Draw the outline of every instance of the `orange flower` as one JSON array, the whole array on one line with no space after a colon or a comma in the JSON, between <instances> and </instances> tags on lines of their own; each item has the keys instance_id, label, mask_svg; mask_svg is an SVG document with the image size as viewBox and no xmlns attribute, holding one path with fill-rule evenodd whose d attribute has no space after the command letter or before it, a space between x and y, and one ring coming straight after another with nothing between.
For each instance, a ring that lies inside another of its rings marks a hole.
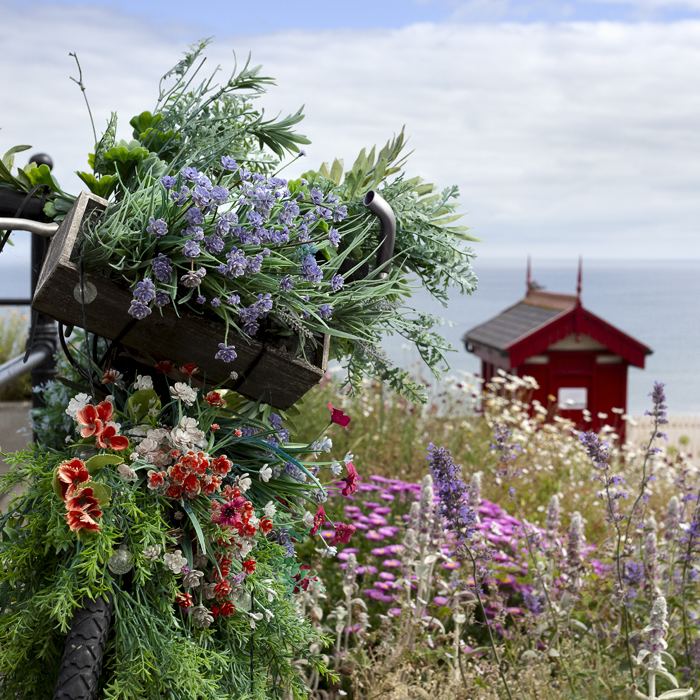
<instances>
[{"instance_id":1,"label":"orange flower","mask_svg":"<svg viewBox=\"0 0 700 700\"><path fill-rule=\"evenodd\" d=\"M233 464L225 455L222 455L212 460L211 466L214 473L222 476L226 476L232 468Z\"/></svg>"},{"instance_id":2,"label":"orange flower","mask_svg":"<svg viewBox=\"0 0 700 700\"><path fill-rule=\"evenodd\" d=\"M90 480L90 475L84 463L78 459L74 459L62 463L57 470L58 479L61 486L61 494L64 501L73 494L80 484L84 483Z\"/></svg>"},{"instance_id":3,"label":"orange flower","mask_svg":"<svg viewBox=\"0 0 700 700\"><path fill-rule=\"evenodd\" d=\"M77 532L83 529L86 529L90 531L100 531L100 526L92 517L82 510L72 510L67 513L66 518L67 523L73 532Z\"/></svg>"},{"instance_id":4,"label":"orange flower","mask_svg":"<svg viewBox=\"0 0 700 700\"><path fill-rule=\"evenodd\" d=\"M70 512L74 512L79 510L85 513L94 519L101 517L102 513L100 509L99 502L95 496L93 488L89 487L84 487L75 491L73 496L69 497L66 501L66 509Z\"/></svg>"},{"instance_id":5,"label":"orange flower","mask_svg":"<svg viewBox=\"0 0 700 700\"><path fill-rule=\"evenodd\" d=\"M76 413L77 420L83 427L80 432L84 439L93 435L97 435L102 432L104 425L98 414L96 407L91 405L87 405Z\"/></svg>"},{"instance_id":6,"label":"orange flower","mask_svg":"<svg viewBox=\"0 0 700 700\"><path fill-rule=\"evenodd\" d=\"M100 448L110 449L114 451L121 451L126 449L129 445L129 441L127 437L118 435L114 426L109 426L104 428L101 433L97 435L96 444Z\"/></svg>"},{"instance_id":7,"label":"orange flower","mask_svg":"<svg viewBox=\"0 0 700 700\"><path fill-rule=\"evenodd\" d=\"M236 437L240 437L242 436L242 432L240 429L236 429L233 434Z\"/></svg>"}]
</instances>

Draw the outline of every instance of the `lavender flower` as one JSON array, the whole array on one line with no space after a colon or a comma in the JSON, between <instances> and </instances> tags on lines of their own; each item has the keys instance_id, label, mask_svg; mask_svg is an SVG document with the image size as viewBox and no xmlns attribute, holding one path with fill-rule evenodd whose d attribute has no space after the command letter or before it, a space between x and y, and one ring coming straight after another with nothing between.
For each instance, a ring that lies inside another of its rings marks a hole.
<instances>
[{"instance_id":1,"label":"lavender flower","mask_svg":"<svg viewBox=\"0 0 700 700\"><path fill-rule=\"evenodd\" d=\"M158 307L162 307L167 305L171 303L171 299L170 295L165 292L161 290L156 290L155 295L155 305Z\"/></svg>"},{"instance_id":2,"label":"lavender flower","mask_svg":"<svg viewBox=\"0 0 700 700\"><path fill-rule=\"evenodd\" d=\"M217 235L213 236L207 236L203 238L204 242L204 246L207 253L214 255L218 254L222 252L224 248L224 240Z\"/></svg>"},{"instance_id":3,"label":"lavender flower","mask_svg":"<svg viewBox=\"0 0 700 700\"><path fill-rule=\"evenodd\" d=\"M171 176L165 176L160 179L160 181L166 190L172 189L175 185L177 181L175 177Z\"/></svg>"},{"instance_id":4,"label":"lavender flower","mask_svg":"<svg viewBox=\"0 0 700 700\"><path fill-rule=\"evenodd\" d=\"M301 277L306 280L311 282L314 286L323 279L323 274L316 261L313 255L308 254L305 258L301 266Z\"/></svg>"},{"instance_id":5,"label":"lavender flower","mask_svg":"<svg viewBox=\"0 0 700 700\"><path fill-rule=\"evenodd\" d=\"M342 222L347 215L348 211L346 205L341 205L334 210L333 214L333 218L334 222Z\"/></svg>"},{"instance_id":6,"label":"lavender flower","mask_svg":"<svg viewBox=\"0 0 700 700\"><path fill-rule=\"evenodd\" d=\"M138 320L142 320L151 314L151 310L147 304L136 299L131 300L131 305L128 312L132 317Z\"/></svg>"},{"instance_id":7,"label":"lavender flower","mask_svg":"<svg viewBox=\"0 0 700 700\"><path fill-rule=\"evenodd\" d=\"M221 160L222 165L223 169L231 172L235 172L239 166L233 158L229 156L223 156Z\"/></svg>"},{"instance_id":8,"label":"lavender flower","mask_svg":"<svg viewBox=\"0 0 700 700\"><path fill-rule=\"evenodd\" d=\"M219 343L219 351L216 353L215 358L223 361L228 363L232 362L236 359L237 355L235 351L235 346L226 346L225 343Z\"/></svg>"},{"instance_id":9,"label":"lavender flower","mask_svg":"<svg viewBox=\"0 0 700 700\"><path fill-rule=\"evenodd\" d=\"M293 287L293 281L291 275L288 274L280 280L279 285L279 292L288 292L292 291Z\"/></svg>"},{"instance_id":10,"label":"lavender flower","mask_svg":"<svg viewBox=\"0 0 700 700\"><path fill-rule=\"evenodd\" d=\"M183 186L180 191L172 190L170 193L170 198L175 204L179 206L183 206L186 202L190 192L189 188L187 186Z\"/></svg>"},{"instance_id":11,"label":"lavender flower","mask_svg":"<svg viewBox=\"0 0 700 700\"><path fill-rule=\"evenodd\" d=\"M469 505L469 489L460 477L460 467L455 464L448 450L443 447L437 448L430 442L427 458L430 462L430 470L433 477L435 490L439 503L439 513L445 520L446 528L455 534L461 547L466 549L468 540L472 538L476 525L476 519L474 511Z\"/></svg>"},{"instance_id":12,"label":"lavender flower","mask_svg":"<svg viewBox=\"0 0 700 700\"><path fill-rule=\"evenodd\" d=\"M227 297L226 302L228 305L233 306L238 306L240 303L240 299L239 295L234 294Z\"/></svg>"},{"instance_id":13,"label":"lavender flower","mask_svg":"<svg viewBox=\"0 0 700 700\"><path fill-rule=\"evenodd\" d=\"M146 277L138 283L136 288L133 293L134 298L141 302L147 304L155 298L155 286L150 278Z\"/></svg>"},{"instance_id":14,"label":"lavender flower","mask_svg":"<svg viewBox=\"0 0 700 700\"><path fill-rule=\"evenodd\" d=\"M332 247L338 247L339 243L340 243L341 237L339 233L335 228L331 228L328 235L328 239Z\"/></svg>"},{"instance_id":15,"label":"lavender flower","mask_svg":"<svg viewBox=\"0 0 700 700\"><path fill-rule=\"evenodd\" d=\"M199 294L196 299L196 303L200 304L201 305L206 303L206 296Z\"/></svg>"},{"instance_id":16,"label":"lavender flower","mask_svg":"<svg viewBox=\"0 0 700 700\"><path fill-rule=\"evenodd\" d=\"M221 205L227 202L229 197L229 191L227 188L220 186L214 186L211 191L211 201L217 205Z\"/></svg>"},{"instance_id":17,"label":"lavender flower","mask_svg":"<svg viewBox=\"0 0 700 700\"><path fill-rule=\"evenodd\" d=\"M204 219L202 211L196 207L190 207L185 214L185 218L189 224L194 225L200 225L203 223Z\"/></svg>"},{"instance_id":18,"label":"lavender flower","mask_svg":"<svg viewBox=\"0 0 700 700\"><path fill-rule=\"evenodd\" d=\"M199 285L203 279L206 274L206 270L202 267L196 271L192 270L183 275L180 280L183 285L188 288L193 288Z\"/></svg>"},{"instance_id":19,"label":"lavender flower","mask_svg":"<svg viewBox=\"0 0 700 700\"><path fill-rule=\"evenodd\" d=\"M193 182L197 182L200 176L198 172L195 168L191 167L185 167L182 171L182 177L186 180Z\"/></svg>"},{"instance_id":20,"label":"lavender flower","mask_svg":"<svg viewBox=\"0 0 700 700\"><path fill-rule=\"evenodd\" d=\"M344 278L339 274L335 274L331 279L330 284L333 292L337 292L344 284Z\"/></svg>"},{"instance_id":21,"label":"lavender flower","mask_svg":"<svg viewBox=\"0 0 700 700\"><path fill-rule=\"evenodd\" d=\"M211 301L210 304L211 302L212 307L216 308L220 307L221 303L220 299L218 297L214 297Z\"/></svg>"},{"instance_id":22,"label":"lavender flower","mask_svg":"<svg viewBox=\"0 0 700 700\"><path fill-rule=\"evenodd\" d=\"M199 245L193 240L188 240L185 244L182 250L183 255L189 259L193 259L200 256L201 252Z\"/></svg>"},{"instance_id":23,"label":"lavender flower","mask_svg":"<svg viewBox=\"0 0 700 700\"><path fill-rule=\"evenodd\" d=\"M319 314L321 318L325 320L329 319L332 315L333 311L333 307L328 304L323 304L319 306Z\"/></svg>"},{"instance_id":24,"label":"lavender flower","mask_svg":"<svg viewBox=\"0 0 700 700\"><path fill-rule=\"evenodd\" d=\"M232 279L236 278L245 274L246 268L246 260L245 255L242 250L240 250L234 247L226 255L227 259L226 272L226 276Z\"/></svg>"},{"instance_id":25,"label":"lavender flower","mask_svg":"<svg viewBox=\"0 0 700 700\"><path fill-rule=\"evenodd\" d=\"M151 260L151 264L156 278L160 281L168 284L172 278L172 264L169 258L162 254L160 254Z\"/></svg>"},{"instance_id":26,"label":"lavender flower","mask_svg":"<svg viewBox=\"0 0 700 700\"><path fill-rule=\"evenodd\" d=\"M152 234L156 238L160 238L168 233L168 228L166 223L164 219L160 218L156 220L154 217L149 217L149 226L147 226L147 232Z\"/></svg>"},{"instance_id":27,"label":"lavender flower","mask_svg":"<svg viewBox=\"0 0 700 700\"><path fill-rule=\"evenodd\" d=\"M323 192L317 188L313 187L310 193L310 198L313 203L319 205L323 202Z\"/></svg>"}]
</instances>

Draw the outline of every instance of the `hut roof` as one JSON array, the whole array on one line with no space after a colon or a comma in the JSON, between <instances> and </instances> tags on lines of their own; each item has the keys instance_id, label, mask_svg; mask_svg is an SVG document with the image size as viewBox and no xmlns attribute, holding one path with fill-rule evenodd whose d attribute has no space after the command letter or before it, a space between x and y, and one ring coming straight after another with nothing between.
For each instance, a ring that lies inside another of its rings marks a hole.
<instances>
[{"instance_id":1,"label":"hut roof","mask_svg":"<svg viewBox=\"0 0 700 700\"><path fill-rule=\"evenodd\" d=\"M463 337L464 344L508 357L510 367L517 367L528 358L543 352L555 343L572 334L589 336L631 364L644 368L645 356L653 351L625 333L583 308L578 295L558 294L530 288L525 298L488 321L467 331Z\"/></svg>"}]
</instances>

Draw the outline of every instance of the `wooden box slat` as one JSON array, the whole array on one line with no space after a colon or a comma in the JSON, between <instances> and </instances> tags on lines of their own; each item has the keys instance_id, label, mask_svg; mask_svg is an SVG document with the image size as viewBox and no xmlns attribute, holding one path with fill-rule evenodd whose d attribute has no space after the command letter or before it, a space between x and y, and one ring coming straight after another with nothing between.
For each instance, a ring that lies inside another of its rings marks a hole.
<instances>
[{"instance_id":1,"label":"wooden box slat","mask_svg":"<svg viewBox=\"0 0 700 700\"><path fill-rule=\"evenodd\" d=\"M197 365L209 385L222 383L253 400L260 399L282 410L289 408L323 377L327 368L329 340L327 334L317 350L313 365L280 349L264 346L261 342L235 334L233 341L238 356L232 364L213 359L224 336L224 324L195 315L181 308L179 317L171 305L153 311L146 319L134 323L119 341L141 361L151 366L166 358L179 366L191 362ZM82 238L82 229L91 218L100 214L107 206L107 201L90 193L82 192L53 239L37 285L32 307L67 325L85 327L91 332L111 340L118 338L134 320L127 312L133 295L102 275L84 272L84 286L94 285L97 292L96 300L84 306L85 320L79 299L80 281L78 262L78 248ZM234 381L229 377L233 370L240 376Z\"/></svg>"}]
</instances>

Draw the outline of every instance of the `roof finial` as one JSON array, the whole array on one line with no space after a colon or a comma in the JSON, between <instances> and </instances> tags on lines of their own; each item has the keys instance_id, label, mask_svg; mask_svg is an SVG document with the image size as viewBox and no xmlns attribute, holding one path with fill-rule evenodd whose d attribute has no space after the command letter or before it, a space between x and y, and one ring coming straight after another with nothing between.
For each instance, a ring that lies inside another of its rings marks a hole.
<instances>
[{"instance_id":1,"label":"roof finial","mask_svg":"<svg viewBox=\"0 0 700 700\"><path fill-rule=\"evenodd\" d=\"M578 276L577 285L577 300L580 304L581 299L582 285L582 256L579 256Z\"/></svg>"},{"instance_id":2,"label":"roof finial","mask_svg":"<svg viewBox=\"0 0 700 700\"><path fill-rule=\"evenodd\" d=\"M528 253L527 262L526 287L526 295L530 293L531 287L531 258Z\"/></svg>"}]
</instances>

